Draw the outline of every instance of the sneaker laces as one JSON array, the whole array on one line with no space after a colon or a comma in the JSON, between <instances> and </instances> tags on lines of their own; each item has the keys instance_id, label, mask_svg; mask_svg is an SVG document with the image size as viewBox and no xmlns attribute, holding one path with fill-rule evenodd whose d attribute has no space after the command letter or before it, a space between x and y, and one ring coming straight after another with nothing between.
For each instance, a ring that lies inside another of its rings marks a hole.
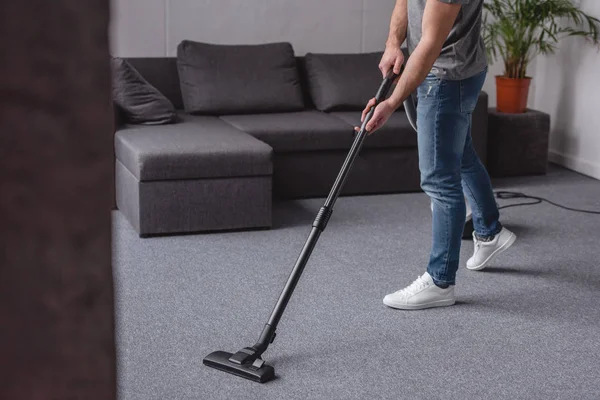
<instances>
[{"instance_id":1,"label":"sneaker laces","mask_svg":"<svg viewBox=\"0 0 600 400\"><path fill-rule=\"evenodd\" d=\"M397 291L396 294L403 295L413 294L429 286L429 284L419 276L412 284L408 286L403 289Z\"/></svg>"}]
</instances>

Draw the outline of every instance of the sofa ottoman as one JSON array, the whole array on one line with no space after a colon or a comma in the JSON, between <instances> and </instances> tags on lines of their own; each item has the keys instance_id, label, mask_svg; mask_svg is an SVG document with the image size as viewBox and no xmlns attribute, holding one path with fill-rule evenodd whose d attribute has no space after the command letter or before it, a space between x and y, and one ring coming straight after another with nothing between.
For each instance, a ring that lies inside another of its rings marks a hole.
<instances>
[{"instance_id":1,"label":"sofa ottoman","mask_svg":"<svg viewBox=\"0 0 600 400\"><path fill-rule=\"evenodd\" d=\"M159 234L242 229L271 227L272 179L272 147L220 120L216 117L181 115L179 123L159 126L126 126L115 133L116 177L116 200L118 208L128 219L140 236Z\"/></svg>"}]
</instances>

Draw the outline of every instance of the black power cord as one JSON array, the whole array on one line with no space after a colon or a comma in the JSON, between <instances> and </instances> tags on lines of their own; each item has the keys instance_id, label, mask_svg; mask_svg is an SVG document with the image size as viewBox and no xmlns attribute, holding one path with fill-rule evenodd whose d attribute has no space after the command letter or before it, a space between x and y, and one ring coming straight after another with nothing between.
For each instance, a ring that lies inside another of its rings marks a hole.
<instances>
[{"instance_id":1,"label":"black power cord","mask_svg":"<svg viewBox=\"0 0 600 400\"><path fill-rule=\"evenodd\" d=\"M524 202L511 204L502 206L497 209L503 209L512 207L532 205L539 204L544 201L557 207L571 211L596 215L600 215L600 211L586 210L573 208L561 205L553 202L547 199L540 197L530 196L519 192L501 191L497 191L495 194L496 198L501 199L530 199L535 201L529 202Z\"/></svg>"}]
</instances>

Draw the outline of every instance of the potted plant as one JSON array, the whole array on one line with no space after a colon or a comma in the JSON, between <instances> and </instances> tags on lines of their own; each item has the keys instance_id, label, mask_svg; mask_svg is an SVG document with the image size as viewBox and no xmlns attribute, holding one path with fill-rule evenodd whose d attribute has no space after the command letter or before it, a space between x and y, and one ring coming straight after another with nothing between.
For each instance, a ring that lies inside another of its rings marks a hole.
<instances>
[{"instance_id":1,"label":"potted plant","mask_svg":"<svg viewBox=\"0 0 600 400\"><path fill-rule=\"evenodd\" d=\"M527 68L531 60L538 54L553 54L561 37L580 36L590 40L595 44L599 44L599 30L600 20L585 13L570 0L486 0L484 7L486 11L484 19L484 40L489 58L494 61L500 57L504 63L504 75L496 76L497 100L497 111L507 113L525 113L531 78L527 74Z\"/></svg>"}]
</instances>

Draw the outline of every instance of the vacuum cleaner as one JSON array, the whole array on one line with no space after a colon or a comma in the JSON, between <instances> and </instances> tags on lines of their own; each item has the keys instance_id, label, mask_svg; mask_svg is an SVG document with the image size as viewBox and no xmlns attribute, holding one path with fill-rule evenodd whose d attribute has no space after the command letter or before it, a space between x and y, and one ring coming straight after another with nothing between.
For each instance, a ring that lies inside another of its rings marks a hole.
<instances>
[{"instance_id":1,"label":"vacuum cleaner","mask_svg":"<svg viewBox=\"0 0 600 400\"><path fill-rule=\"evenodd\" d=\"M276 328L314 248L321 234L325 229L333 213L333 207L346 181L350 171L357 157L368 134L365 128L373 116L377 104L386 99L394 83L399 76L390 71L382 83L376 95L376 105L370 109L365 118L358 133L355 132L355 139L329 194L324 204L319 211L312 225L311 231L268 321L265 325L256 344L250 347L245 347L235 353L231 353L223 351L215 351L204 358L203 364L210 367L261 383L268 382L275 377L274 368L266 363L261 357L276 337ZM404 103L405 112L412 127L416 132L416 107L412 95Z\"/></svg>"},{"instance_id":2,"label":"vacuum cleaner","mask_svg":"<svg viewBox=\"0 0 600 400\"><path fill-rule=\"evenodd\" d=\"M373 116L376 106L373 106L367 114L337 177L329 194L324 204L319 211L312 225L311 231L268 321L265 325L256 344L250 347L246 347L233 354L225 351L216 351L205 357L203 361L204 365L261 383L269 381L275 377L274 368L266 363L261 357L275 338L277 326L314 248L321 234L325 229L332 215L334 205L346 181L350 171L357 157L368 134L366 126ZM376 105L386 99L394 82L399 76L390 71L382 83L376 95ZM413 127L416 129L416 111L412 99L405 101L405 109Z\"/></svg>"}]
</instances>

